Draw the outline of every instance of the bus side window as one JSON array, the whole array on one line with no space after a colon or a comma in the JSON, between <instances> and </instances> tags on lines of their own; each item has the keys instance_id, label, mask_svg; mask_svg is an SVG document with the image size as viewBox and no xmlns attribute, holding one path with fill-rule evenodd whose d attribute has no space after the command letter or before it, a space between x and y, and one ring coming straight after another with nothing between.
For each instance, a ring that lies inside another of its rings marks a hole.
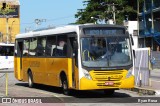
<instances>
[{"instance_id":1,"label":"bus side window","mask_svg":"<svg viewBox=\"0 0 160 106\"><path fill-rule=\"evenodd\" d=\"M36 56L36 52L37 44L37 39L35 38L31 38L30 41L29 54L31 56Z\"/></svg>"},{"instance_id":2,"label":"bus side window","mask_svg":"<svg viewBox=\"0 0 160 106\"><path fill-rule=\"evenodd\" d=\"M59 37L58 35L58 38L57 42L58 40L57 46L56 55L59 56L67 56L67 36L65 35L60 35Z\"/></svg>"},{"instance_id":3,"label":"bus side window","mask_svg":"<svg viewBox=\"0 0 160 106\"><path fill-rule=\"evenodd\" d=\"M28 56L29 48L29 40L24 40L23 43L23 56Z\"/></svg>"},{"instance_id":4,"label":"bus side window","mask_svg":"<svg viewBox=\"0 0 160 106\"><path fill-rule=\"evenodd\" d=\"M55 56L56 42L56 36L49 36L47 37L46 50L46 56Z\"/></svg>"},{"instance_id":5,"label":"bus side window","mask_svg":"<svg viewBox=\"0 0 160 106\"><path fill-rule=\"evenodd\" d=\"M45 56L45 52L46 42L46 38L45 37L41 37L39 38L38 38L37 51L36 50L37 56Z\"/></svg>"}]
</instances>

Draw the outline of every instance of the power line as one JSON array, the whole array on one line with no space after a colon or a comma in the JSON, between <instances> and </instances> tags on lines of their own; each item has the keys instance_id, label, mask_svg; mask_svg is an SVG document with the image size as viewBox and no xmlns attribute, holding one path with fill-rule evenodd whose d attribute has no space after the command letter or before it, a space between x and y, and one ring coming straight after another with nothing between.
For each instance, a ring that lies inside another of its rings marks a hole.
<instances>
[{"instance_id":1,"label":"power line","mask_svg":"<svg viewBox=\"0 0 160 106\"><path fill-rule=\"evenodd\" d=\"M34 22L30 22L32 23L19 23L22 24L34 24Z\"/></svg>"},{"instance_id":2,"label":"power line","mask_svg":"<svg viewBox=\"0 0 160 106\"><path fill-rule=\"evenodd\" d=\"M49 22L59 20L66 19L74 16L75 15L70 15L68 16L60 17L52 19L46 19L46 22ZM35 24L35 22L29 22L31 23L27 22L29 23L20 23L20 26L21 25L30 24ZM18 23L13 25L19 25ZM4 24L0 24L1 25L6 25Z\"/></svg>"},{"instance_id":3,"label":"power line","mask_svg":"<svg viewBox=\"0 0 160 106\"><path fill-rule=\"evenodd\" d=\"M70 16L61 17L53 19L47 19L47 21L53 21L60 20L72 17L74 15L68 15Z\"/></svg>"}]
</instances>

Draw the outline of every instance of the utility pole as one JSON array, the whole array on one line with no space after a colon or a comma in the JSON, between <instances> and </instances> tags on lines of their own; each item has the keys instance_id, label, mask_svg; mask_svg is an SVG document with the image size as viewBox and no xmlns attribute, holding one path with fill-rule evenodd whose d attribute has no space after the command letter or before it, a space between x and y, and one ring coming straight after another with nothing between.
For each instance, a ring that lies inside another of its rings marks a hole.
<instances>
[{"instance_id":1,"label":"utility pole","mask_svg":"<svg viewBox=\"0 0 160 106\"><path fill-rule=\"evenodd\" d=\"M115 6L119 4L111 3L113 4L106 4L108 3L102 5L105 5L103 6L107 5L108 6L108 11L106 11L104 12L110 13L111 12L113 17L113 23L116 24L116 7ZM109 8L113 8L111 10Z\"/></svg>"},{"instance_id":2,"label":"utility pole","mask_svg":"<svg viewBox=\"0 0 160 106\"><path fill-rule=\"evenodd\" d=\"M113 21L115 25L116 23L116 17L115 10L115 6L113 2L112 8L113 12L112 11L113 15Z\"/></svg>"}]
</instances>

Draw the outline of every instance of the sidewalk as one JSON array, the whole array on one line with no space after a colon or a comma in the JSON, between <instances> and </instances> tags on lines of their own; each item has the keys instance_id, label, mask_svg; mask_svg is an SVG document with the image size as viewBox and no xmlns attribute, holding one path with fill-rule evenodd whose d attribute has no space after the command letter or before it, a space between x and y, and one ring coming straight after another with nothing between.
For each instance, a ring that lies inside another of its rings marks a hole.
<instances>
[{"instance_id":1,"label":"sidewalk","mask_svg":"<svg viewBox=\"0 0 160 106\"><path fill-rule=\"evenodd\" d=\"M139 93L140 94L147 95L145 94L150 95L160 95L160 69L153 69L152 71L151 69L150 76L149 82L150 80L150 85L148 86L135 86L135 88L130 90L135 91Z\"/></svg>"}]
</instances>

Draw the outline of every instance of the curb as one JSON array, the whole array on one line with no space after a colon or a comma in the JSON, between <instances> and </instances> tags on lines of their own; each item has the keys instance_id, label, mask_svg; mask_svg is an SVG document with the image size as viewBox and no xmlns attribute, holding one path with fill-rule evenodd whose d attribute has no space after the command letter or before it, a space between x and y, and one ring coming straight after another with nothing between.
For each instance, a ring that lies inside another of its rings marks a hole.
<instances>
[{"instance_id":1,"label":"curb","mask_svg":"<svg viewBox=\"0 0 160 106\"><path fill-rule=\"evenodd\" d=\"M140 87L136 87L130 90L136 92L140 95L155 95L156 93L157 92L153 89L146 88Z\"/></svg>"},{"instance_id":2,"label":"curb","mask_svg":"<svg viewBox=\"0 0 160 106\"><path fill-rule=\"evenodd\" d=\"M135 92L136 92L140 95L156 95L156 90L152 89L145 88L137 87L133 87L135 88L127 89L125 90L129 90Z\"/></svg>"},{"instance_id":3,"label":"curb","mask_svg":"<svg viewBox=\"0 0 160 106\"><path fill-rule=\"evenodd\" d=\"M140 95L156 95L156 94L160 95L160 94L156 93L159 92L160 92L160 89L159 91L157 90L147 88L139 87L135 87L130 89L126 89L124 90L129 90L135 92L136 92Z\"/></svg>"}]
</instances>

